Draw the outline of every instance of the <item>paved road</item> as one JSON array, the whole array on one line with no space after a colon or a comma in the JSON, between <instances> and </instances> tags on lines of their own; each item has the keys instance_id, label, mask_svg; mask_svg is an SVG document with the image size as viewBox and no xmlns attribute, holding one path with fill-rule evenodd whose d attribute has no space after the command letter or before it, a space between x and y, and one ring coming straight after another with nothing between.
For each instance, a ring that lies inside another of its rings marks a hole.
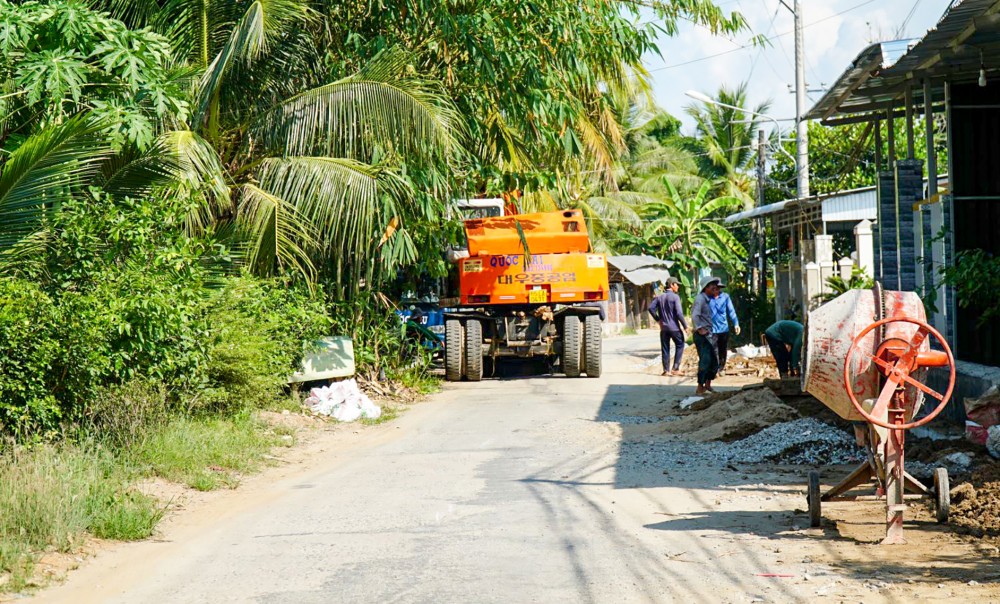
<instances>
[{"instance_id":1,"label":"paved road","mask_svg":"<svg viewBox=\"0 0 1000 604\"><path fill-rule=\"evenodd\" d=\"M67 584L45 594L46 601L191 603L204 602L321 603L336 602L640 602L794 601L819 595L829 582L837 599L852 593L872 602L875 594L859 585L871 571L866 564L826 573L804 556L852 567L851 557L819 537L805 540L793 525L802 522L800 490L749 484L757 479L710 467L683 468L635 467L621 464L622 431L640 432L643 428L618 414L630 406L653 410L693 391L693 384L670 385L644 368L656 363L656 338L645 336L606 340L605 375L600 379L535 378L449 385L429 402L417 405L392 425L361 433L346 446L332 447L314 468L257 487L227 508L198 514L166 531L164 542L133 545L73 574Z\"/></svg>"}]
</instances>

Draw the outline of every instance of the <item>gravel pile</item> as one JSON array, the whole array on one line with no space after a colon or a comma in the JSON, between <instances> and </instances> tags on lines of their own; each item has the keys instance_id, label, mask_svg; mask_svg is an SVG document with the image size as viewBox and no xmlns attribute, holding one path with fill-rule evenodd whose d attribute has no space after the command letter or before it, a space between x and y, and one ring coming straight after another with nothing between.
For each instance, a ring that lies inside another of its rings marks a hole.
<instances>
[{"instance_id":1,"label":"gravel pile","mask_svg":"<svg viewBox=\"0 0 1000 604\"><path fill-rule=\"evenodd\" d=\"M865 452L856 445L854 438L846 432L812 418L801 418L793 421L775 424L747 438L732 443L719 451L722 458L726 462L810 465L845 464L861 462L865 459Z\"/></svg>"}]
</instances>

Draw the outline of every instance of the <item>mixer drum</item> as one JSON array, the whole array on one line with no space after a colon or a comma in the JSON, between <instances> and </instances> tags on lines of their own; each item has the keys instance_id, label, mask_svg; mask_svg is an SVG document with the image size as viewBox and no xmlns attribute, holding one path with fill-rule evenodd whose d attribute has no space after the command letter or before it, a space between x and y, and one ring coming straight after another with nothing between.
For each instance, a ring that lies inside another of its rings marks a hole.
<instances>
[{"instance_id":1,"label":"mixer drum","mask_svg":"<svg viewBox=\"0 0 1000 604\"><path fill-rule=\"evenodd\" d=\"M866 328L880 318L879 302L873 290L851 290L810 312L803 341L803 388L844 419L855 421L866 421L858 413L845 392L844 363L854 338ZM859 401L877 399L881 386L881 375L869 356L875 354L881 342L896 340L909 343L919 328L915 324L898 322L885 326L884 340L879 338L876 328L861 341L861 350L853 355L851 371L853 377L852 388ZM907 317L925 321L925 311L921 300L915 292L884 291L884 318ZM906 402L912 403L915 415L923 400L923 393L911 386L905 386ZM922 381L925 369L918 369L912 376ZM921 346L921 350L929 350L929 343L926 339Z\"/></svg>"}]
</instances>

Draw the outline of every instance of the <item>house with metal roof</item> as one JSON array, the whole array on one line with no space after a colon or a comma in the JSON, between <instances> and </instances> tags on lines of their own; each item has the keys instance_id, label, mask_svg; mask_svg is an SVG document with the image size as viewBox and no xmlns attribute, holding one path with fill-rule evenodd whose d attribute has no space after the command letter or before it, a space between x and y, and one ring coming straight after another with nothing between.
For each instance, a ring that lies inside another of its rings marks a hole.
<instances>
[{"instance_id":1,"label":"house with metal roof","mask_svg":"<svg viewBox=\"0 0 1000 604\"><path fill-rule=\"evenodd\" d=\"M862 122L872 123L878 138L885 132L891 142L896 119L903 118L906 144L904 150L889 146L888 157L879 157L879 199L875 241L877 276L889 286L918 291L934 303L933 323L946 334L961 360L1000 366L1000 327L979 324L975 300L959 313L953 291L941 286L938 269L948 264L958 251L978 249L1000 256L1000 113L1000 0L964 0L952 3L939 22L920 39L873 45L865 49L806 116L831 125ZM927 165L914 159L913 127L917 119L926 120ZM943 143L948 149L947 166L938 166L936 150ZM936 178L939 171L950 174L948 186L943 190ZM935 126L935 118L945 124L943 135ZM925 195L922 174L929 175Z\"/></svg>"},{"instance_id":2,"label":"house with metal roof","mask_svg":"<svg viewBox=\"0 0 1000 604\"><path fill-rule=\"evenodd\" d=\"M988 366L1000 366L1000 325L979 322L984 305L975 300L956 300L955 292L941 283L939 269L950 264L959 252L978 249L1000 257L1000 0L960 0L952 2L934 28L918 39L879 43L865 48L805 117L829 125L866 122L874 129L877 170L877 216L873 235L875 274L887 287L919 292L934 310L931 322L945 334L960 361L960 374L991 376L987 381L964 380L967 390L957 392L958 398L973 394L987 382L1000 380ZM926 126L926 162L915 159L914 125L921 118ZM903 149L893 144L899 119L905 132ZM939 165L937 149L947 147L946 165ZM884 135L888 143L886 158L880 152ZM940 182L938 173L949 173L948 183Z\"/></svg>"},{"instance_id":3,"label":"house with metal roof","mask_svg":"<svg viewBox=\"0 0 1000 604\"><path fill-rule=\"evenodd\" d=\"M646 255L608 256L609 279L608 316L605 331L618 332L624 327L635 329L654 326L646 310L655 295L655 285L666 281L671 275L669 269L674 262Z\"/></svg>"}]
</instances>

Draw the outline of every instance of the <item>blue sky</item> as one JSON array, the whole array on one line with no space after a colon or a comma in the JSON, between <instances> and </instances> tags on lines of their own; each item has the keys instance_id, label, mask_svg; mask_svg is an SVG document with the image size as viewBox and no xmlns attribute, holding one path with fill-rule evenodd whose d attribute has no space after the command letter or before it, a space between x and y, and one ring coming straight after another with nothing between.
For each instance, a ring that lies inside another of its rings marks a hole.
<instances>
[{"instance_id":1,"label":"blue sky","mask_svg":"<svg viewBox=\"0 0 1000 604\"><path fill-rule=\"evenodd\" d=\"M777 0L719 0L718 4L724 11L738 11L746 17L752 30L729 38L714 36L704 28L682 21L677 37L663 37L658 43L663 56L648 56L646 66L650 71L654 97L658 105L685 122L684 132L692 133L692 122L683 112L684 107L695 102L683 93L692 88L713 97L721 84L734 85L749 78L749 101L752 106L769 98L772 102L771 116L780 119L794 117L794 96L787 87L794 84L794 44L792 14ZM919 38L935 24L949 4L949 0L799 0L804 19L804 44L806 60L806 79L810 89L821 89L831 85L861 51L870 43L901 38ZM753 34L763 34L773 39L767 48L752 48L747 42ZM822 96L822 92L813 92L808 96L807 107Z\"/></svg>"}]
</instances>

